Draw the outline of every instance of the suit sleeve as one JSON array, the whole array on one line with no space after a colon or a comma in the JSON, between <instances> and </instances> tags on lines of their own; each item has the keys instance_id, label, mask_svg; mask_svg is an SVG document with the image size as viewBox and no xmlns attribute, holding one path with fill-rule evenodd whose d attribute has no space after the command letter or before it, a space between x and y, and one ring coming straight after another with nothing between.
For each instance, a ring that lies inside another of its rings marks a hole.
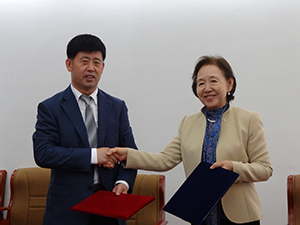
<instances>
[{"instance_id":1,"label":"suit sleeve","mask_svg":"<svg viewBox=\"0 0 300 225\"><path fill-rule=\"evenodd\" d=\"M133 134L132 129L130 125L128 114L128 110L126 106L125 102L122 101L122 108L120 116L119 137L119 147L128 147L132 148L137 149L137 147L135 143ZM137 171L136 169L124 169L124 168L120 163L118 166L118 173L117 180L125 180L129 185L129 194L130 192L131 194L134 183L136 177Z\"/></svg>"},{"instance_id":2,"label":"suit sleeve","mask_svg":"<svg viewBox=\"0 0 300 225\"><path fill-rule=\"evenodd\" d=\"M35 126L36 130L33 135L34 155L35 161L37 165L42 167L49 168L74 171L90 172L91 168L90 164L91 156L91 152L89 148L80 148L76 147L76 140L72 140L73 143L75 143L73 146L63 147L65 146L60 137L61 129L63 129L59 121L66 119L67 118L57 118L61 116L56 114L50 109L53 108L45 102L41 102L38 107L37 121ZM75 139L75 138L70 135L70 139Z\"/></svg>"}]
</instances>

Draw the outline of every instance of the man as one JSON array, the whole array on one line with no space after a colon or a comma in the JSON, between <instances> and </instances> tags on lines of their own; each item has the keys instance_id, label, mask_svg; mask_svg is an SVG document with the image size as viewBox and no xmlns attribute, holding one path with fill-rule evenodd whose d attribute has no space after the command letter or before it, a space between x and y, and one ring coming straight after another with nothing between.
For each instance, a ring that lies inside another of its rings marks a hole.
<instances>
[{"instance_id":1,"label":"man","mask_svg":"<svg viewBox=\"0 0 300 225\"><path fill-rule=\"evenodd\" d=\"M92 35L85 34L74 37L68 44L66 66L71 75L71 84L67 89L40 103L38 107L36 130L33 135L34 155L37 165L47 168L51 168L51 176L43 225L115 225L126 224L126 222L110 218L97 216L71 211L70 208L99 190L114 191L118 196L122 193L131 193L136 175L136 170L124 170L121 164L117 164L112 170L102 166L111 167L117 160L105 154L109 148L119 146L136 148L131 128L129 122L125 102L109 95L101 90L97 86L103 71L106 52L105 46L99 38Z\"/></svg>"}]
</instances>

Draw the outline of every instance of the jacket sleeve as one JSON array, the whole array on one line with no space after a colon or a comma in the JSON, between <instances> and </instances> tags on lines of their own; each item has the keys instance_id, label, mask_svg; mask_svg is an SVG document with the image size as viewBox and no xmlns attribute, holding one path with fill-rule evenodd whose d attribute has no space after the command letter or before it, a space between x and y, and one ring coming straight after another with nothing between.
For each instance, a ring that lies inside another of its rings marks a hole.
<instances>
[{"instance_id":1,"label":"jacket sleeve","mask_svg":"<svg viewBox=\"0 0 300 225\"><path fill-rule=\"evenodd\" d=\"M133 134L132 129L130 125L128 114L128 110L124 101L122 101L122 105L120 115L120 119L119 124L120 122L119 131L119 141L118 146L121 147L128 147L132 148L137 149ZM137 172L137 170L135 169L124 169L124 168L120 163L118 166L118 171L117 180L125 180L128 184L130 188L129 189L129 193L131 193L132 192Z\"/></svg>"},{"instance_id":2,"label":"jacket sleeve","mask_svg":"<svg viewBox=\"0 0 300 225\"><path fill-rule=\"evenodd\" d=\"M133 149L128 148L128 152L126 164L126 168L130 168L141 169L151 171L155 171L160 172L167 171L173 168L177 165L182 161L181 146L181 130L184 120L182 120L179 126L178 133L165 148L164 150L158 153L151 153L143 151L138 151L138 152Z\"/></svg>"},{"instance_id":3,"label":"jacket sleeve","mask_svg":"<svg viewBox=\"0 0 300 225\"><path fill-rule=\"evenodd\" d=\"M236 182L253 182L266 181L271 177L273 169L272 169L269 152L267 148L267 144L266 139L264 134L264 130L262 121L258 113L254 112L251 116L248 127L248 136L246 148L246 153L249 159L245 162L239 161L233 161L233 171L238 173L240 175Z\"/></svg>"},{"instance_id":4,"label":"jacket sleeve","mask_svg":"<svg viewBox=\"0 0 300 225\"><path fill-rule=\"evenodd\" d=\"M61 121L64 120L66 121L66 118L58 118L62 116L54 112L50 106L45 102L41 102L38 107L37 121L35 126L36 130L33 135L34 158L37 165L42 167L74 171L90 172L91 168L90 163L91 157L91 153L90 148L85 148L83 145L81 149L78 145L77 145L79 141L74 138L73 134L77 135L74 129L69 129L70 127L61 128ZM70 137L64 137L65 141L73 142L74 144L67 147L63 147L65 146L61 139L61 129L68 130Z\"/></svg>"}]
</instances>

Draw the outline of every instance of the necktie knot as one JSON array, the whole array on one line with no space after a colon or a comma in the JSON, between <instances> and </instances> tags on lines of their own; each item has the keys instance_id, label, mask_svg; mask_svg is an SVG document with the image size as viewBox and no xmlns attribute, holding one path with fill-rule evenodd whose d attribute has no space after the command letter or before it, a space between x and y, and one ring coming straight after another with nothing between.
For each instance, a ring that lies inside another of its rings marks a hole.
<instances>
[{"instance_id":1,"label":"necktie knot","mask_svg":"<svg viewBox=\"0 0 300 225\"><path fill-rule=\"evenodd\" d=\"M86 95L82 94L81 97L81 99L86 103L84 104L89 105L91 100L91 96Z\"/></svg>"}]
</instances>

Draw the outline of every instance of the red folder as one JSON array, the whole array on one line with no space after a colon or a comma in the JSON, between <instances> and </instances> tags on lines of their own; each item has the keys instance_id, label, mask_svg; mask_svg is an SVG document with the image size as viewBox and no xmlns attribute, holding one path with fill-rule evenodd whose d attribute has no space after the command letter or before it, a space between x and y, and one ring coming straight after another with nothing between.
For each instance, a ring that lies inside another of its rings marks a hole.
<instances>
[{"instance_id":1,"label":"red folder","mask_svg":"<svg viewBox=\"0 0 300 225\"><path fill-rule=\"evenodd\" d=\"M155 197L129 194L122 194L119 196L112 192L106 191L99 191L72 207L71 210L74 211L81 212L109 217L118 219L127 220L138 211L145 206L151 202L155 200Z\"/></svg>"}]
</instances>

